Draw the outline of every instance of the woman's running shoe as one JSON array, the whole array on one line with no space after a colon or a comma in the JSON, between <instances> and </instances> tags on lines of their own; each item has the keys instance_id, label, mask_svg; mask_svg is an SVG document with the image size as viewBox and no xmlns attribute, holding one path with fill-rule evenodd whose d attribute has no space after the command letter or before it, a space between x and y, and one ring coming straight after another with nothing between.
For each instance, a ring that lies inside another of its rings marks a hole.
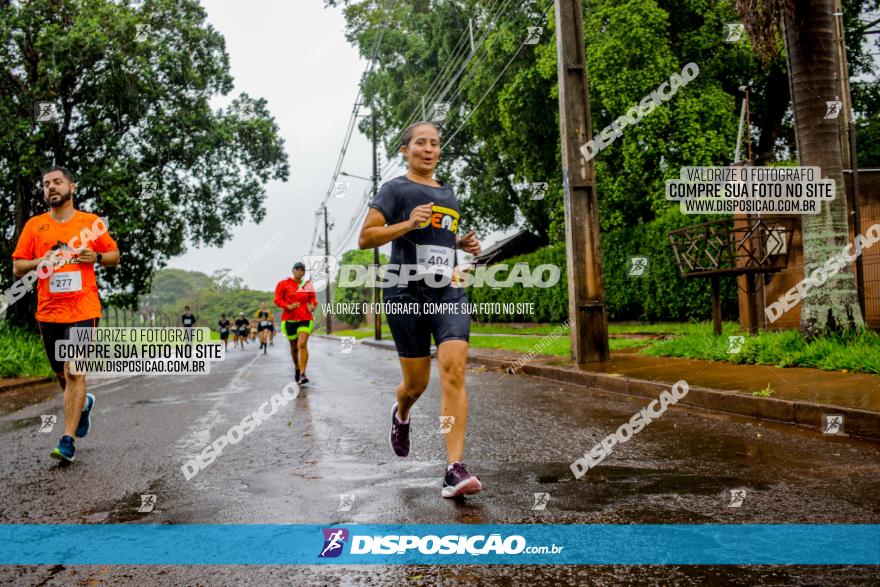
<instances>
[{"instance_id":1,"label":"woman's running shoe","mask_svg":"<svg viewBox=\"0 0 880 587\"><path fill-rule=\"evenodd\" d=\"M445 498L452 498L463 495L469 495L478 493L483 489L480 480L475 476L470 474L463 463L454 463L450 466L447 466L447 470L445 474L441 495Z\"/></svg>"},{"instance_id":2,"label":"woman's running shoe","mask_svg":"<svg viewBox=\"0 0 880 587\"><path fill-rule=\"evenodd\" d=\"M404 422L399 421L397 414L398 405L395 403L392 409L392 423L389 438L389 443L394 453L399 457L404 457L408 456L410 449L410 421Z\"/></svg>"},{"instance_id":3,"label":"woman's running shoe","mask_svg":"<svg viewBox=\"0 0 880 587\"><path fill-rule=\"evenodd\" d=\"M303 385L309 382L309 380L305 374L306 373L302 373L300 376L299 382L297 382L301 385Z\"/></svg>"},{"instance_id":4,"label":"woman's running shoe","mask_svg":"<svg viewBox=\"0 0 880 587\"><path fill-rule=\"evenodd\" d=\"M90 429L90 412L94 407L96 400L95 396L87 392L84 407L81 414L78 426L75 432L75 436L81 438L86 436Z\"/></svg>"},{"instance_id":5,"label":"woman's running shoe","mask_svg":"<svg viewBox=\"0 0 880 587\"><path fill-rule=\"evenodd\" d=\"M58 446L54 449L50 455L53 458L68 462L74 461L75 455L74 438L65 434L59 442Z\"/></svg>"}]
</instances>

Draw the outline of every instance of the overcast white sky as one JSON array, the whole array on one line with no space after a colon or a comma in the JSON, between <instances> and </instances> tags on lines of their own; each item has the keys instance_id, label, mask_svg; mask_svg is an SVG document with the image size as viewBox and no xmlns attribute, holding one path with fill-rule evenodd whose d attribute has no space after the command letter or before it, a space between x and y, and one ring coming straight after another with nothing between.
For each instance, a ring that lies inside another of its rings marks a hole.
<instances>
[{"instance_id":1,"label":"overcast white sky","mask_svg":"<svg viewBox=\"0 0 880 587\"><path fill-rule=\"evenodd\" d=\"M240 274L250 289L273 290L276 282L289 274L293 263L309 252L316 210L328 188L366 63L344 37L344 20L340 9L324 8L322 0L260 0L256 2L242 2L235 0L204 0L209 22L225 37L235 86L234 95L245 91L251 96L265 98L279 126L289 158L290 176L288 181L267 184L265 206L268 215L260 225L250 222L235 229L235 236L222 248L190 249L187 253L168 262L170 267L211 273L219 268L233 268L246 260L249 255L282 229L288 238ZM345 177L351 184L351 192L346 198L330 200L330 216L339 228L330 234L331 252L356 211L367 182ZM342 169L356 175L369 176L371 172L371 147L368 138L355 131Z\"/></svg>"}]
</instances>

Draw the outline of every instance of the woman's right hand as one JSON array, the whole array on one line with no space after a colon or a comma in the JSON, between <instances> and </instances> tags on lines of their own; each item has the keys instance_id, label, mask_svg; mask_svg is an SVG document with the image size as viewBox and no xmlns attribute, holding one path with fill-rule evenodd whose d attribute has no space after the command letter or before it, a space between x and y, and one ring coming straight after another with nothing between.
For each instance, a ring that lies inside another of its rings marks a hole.
<instances>
[{"instance_id":1,"label":"woman's right hand","mask_svg":"<svg viewBox=\"0 0 880 587\"><path fill-rule=\"evenodd\" d=\"M432 202L415 207L411 213L410 220L412 223L412 229L416 229L421 227L421 225L429 221L433 213L432 206L433 208L433 202Z\"/></svg>"}]
</instances>

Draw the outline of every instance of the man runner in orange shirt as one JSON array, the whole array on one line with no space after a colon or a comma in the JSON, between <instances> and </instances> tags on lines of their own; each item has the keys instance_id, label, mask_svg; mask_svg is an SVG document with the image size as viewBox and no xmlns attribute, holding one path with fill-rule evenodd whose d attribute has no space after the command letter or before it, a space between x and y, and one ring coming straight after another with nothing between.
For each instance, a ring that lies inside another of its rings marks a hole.
<instances>
[{"instance_id":1,"label":"man runner in orange shirt","mask_svg":"<svg viewBox=\"0 0 880 587\"><path fill-rule=\"evenodd\" d=\"M116 242L109 235L105 221L96 215L75 210L72 199L76 186L69 171L61 167L52 167L42 174L43 199L50 208L49 212L32 217L24 226L12 256L14 277L19 278L36 269L37 275L38 303L36 317L48 359L64 392L64 435L50 456L65 461L73 461L75 455L74 436L84 437L90 429L90 412L95 404L95 396L86 392L85 375L71 373L69 362L56 360L55 341L68 339L72 327L97 327L102 312L94 269L95 265L116 266L120 260Z\"/></svg>"}]
</instances>

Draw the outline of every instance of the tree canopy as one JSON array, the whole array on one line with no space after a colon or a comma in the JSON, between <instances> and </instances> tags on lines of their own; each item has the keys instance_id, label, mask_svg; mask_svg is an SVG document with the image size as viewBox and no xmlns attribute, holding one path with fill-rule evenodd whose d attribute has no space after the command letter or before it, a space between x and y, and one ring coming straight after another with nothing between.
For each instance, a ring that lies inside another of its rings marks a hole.
<instances>
[{"instance_id":1,"label":"tree canopy","mask_svg":"<svg viewBox=\"0 0 880 587\"><path fill-rule=\"evenodd\" d=\"M450 112L443 124L444 150L438 175L454 185L470 222L487 230L524 226L554 242L561 242L564 223L559 142L556 47L552 0L532 0L520 3L451 0L349 1L327 0L327 5L342 6L347 20L349 38L368 59L378 46L376 64L363 80L365 101L377 115L379 131L389 158L396 155L401 129L424 116L435 102L450 102ZM784 55L758 56L745 35L739 42L725 42L725 24L740 21L733 0L691 0L687 2L655 0L584 0L584 22L593 131L601 130L689 62L698 63L700 76L603 150L595 159L602 231L650 222L670 206L663 198L663 182L684 165L719 165L732 163L742 93L739 86L750 87L751 149L759 164L796 157ZM880 81L871 66L869 39L859 33L858 13L877 8L878 0L846 0L845 21L851 74L864 76L852 84L862 165L876 165L880 131L876 119ZM551 184L544 200L531 200L528 184L542 180ZM542 27L537 44L523 44L531 27ZM468 26L472 26L475 50L472 55Z\"/></svg>"},{"instance_id":2,"label":"tree canopy","mask_svg":"<svg viewBox=\"0 0 880 587\"><path fill-rule=\"evenodd\" d=\"M269 180L287 180L289 169L283 141L264 100L243 94L232 97L233 83L223 37L206 21L206 13L196 0L147 0L129 3L104 0L37 1L0 3L0 119L0 207L13 213L2 216L4 238L0 244L0 287L9 287L11 251L21 227L30 216L44 211L39 172L48 165L61 165L72 170L78 183L75 206L110 218L110 231L119 244L123 261L117 270L101 272L101 289L116 303L134 306L138 294L149 290L151 277L169 258L184 252L187 240L194 245L221 245L229 238L228 225L264 219L265 186ZM24 301L10 307L11 317L22 320L30 313ZM55 116L35 116L35 108Z\"/></svg>"}]
</instances>

